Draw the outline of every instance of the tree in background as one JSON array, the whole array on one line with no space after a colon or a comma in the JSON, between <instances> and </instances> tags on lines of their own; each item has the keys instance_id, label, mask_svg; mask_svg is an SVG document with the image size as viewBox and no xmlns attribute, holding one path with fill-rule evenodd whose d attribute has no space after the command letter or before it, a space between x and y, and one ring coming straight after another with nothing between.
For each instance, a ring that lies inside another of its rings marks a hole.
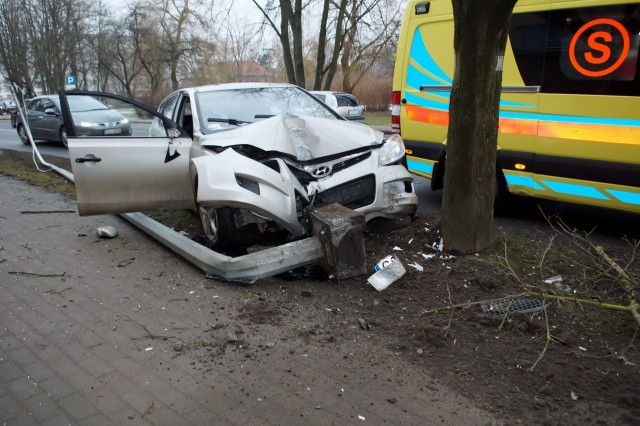
<instances>
[{"instance_id":1,"label":"tree in background","mask_svg":"<svg viewBox=\"0 0 640 426\"><path fill-rule=\"evenodd\" d=\"M447 138L447 155L441 221L441 228L446 251L467 254L482 250L493 244L493 210L496 179L496 157L499 107L502 79L502 67L511 16L517 0L452 0L455 24L454 35L455 65L450 104L450 121Z\"/></svg>"}]
</instances>

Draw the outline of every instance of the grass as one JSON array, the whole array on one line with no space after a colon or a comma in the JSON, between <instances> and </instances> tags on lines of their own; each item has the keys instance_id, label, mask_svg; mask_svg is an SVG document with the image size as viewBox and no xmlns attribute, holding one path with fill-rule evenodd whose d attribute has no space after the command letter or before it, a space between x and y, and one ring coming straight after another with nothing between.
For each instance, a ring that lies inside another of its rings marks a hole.
<instances>
[{"instance_id":1,"label":"grass","mask_svg":"<svg viewBox=\"0 0 640 426\"><path fill-rule=\"evenodd\" d=\"M391 114L387 111L374 111L376 112L365 111L365 124L370 125L389 125L391 121Z\"/></svg>"},{"instance_id":2,"label":"grass","mask_svg":"<svg viewBox=\"0 0 640 426\"><path fill-rule=\"evenodd\" d=\"M50 192L59 193L72 199L76 199L75 185L52 170L40 165L40 169L45 171L39 171L34 164L31 153L25 153L7 150L2 152L0 149L0 174L14 178L29 184L43 188ZM69 170L69 159L47 158L47 160L62 168Z\"/></svg>"}]
</instances>

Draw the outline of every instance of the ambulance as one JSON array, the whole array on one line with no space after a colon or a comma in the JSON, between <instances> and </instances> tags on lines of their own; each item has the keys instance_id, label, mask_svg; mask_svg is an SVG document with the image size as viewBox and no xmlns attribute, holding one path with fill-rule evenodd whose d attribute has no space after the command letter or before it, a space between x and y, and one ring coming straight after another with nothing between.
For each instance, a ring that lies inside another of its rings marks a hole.
<instances>
[{"instance_id":1,"label":"ambulance","mask_svg":"<svg viewBox=\"0 0 640 426\"><path fill-rule=\"evenodd\" d=\"M500 105L497 165L497 187L513 194L598 206L640 214L640 66L638 59L640 40L640 0L518 0L512 17L504 60L503 84ZM430 179L432 190L442 189L446 157L446 140L449 121L449 103L454 67L453 33L454 25L451 0L408 0L396 53L392 99L392 129L404 138L409 169L413 173Z\"/></svg>"}]
</instances>

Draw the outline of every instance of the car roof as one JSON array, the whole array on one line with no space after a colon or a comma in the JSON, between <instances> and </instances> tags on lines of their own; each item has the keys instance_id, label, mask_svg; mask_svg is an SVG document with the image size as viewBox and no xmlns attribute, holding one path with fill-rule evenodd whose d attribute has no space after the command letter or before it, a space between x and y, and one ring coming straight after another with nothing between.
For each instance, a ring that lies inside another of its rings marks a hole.
<instances>
[{"instance_id":1,"label":"car roof","mask_svg":"<svg viewBox=\"0 0 640 426\"><path fill-rule=\"evenodd\" d=\"M250 89L257 88L270 88L293 87L299 87L295 85L286 83L282 83L244 82L239 83L230 83L196 86L185 88L178 91L193 93L213 91L232 90Z\"/></svg>"}]
</instances>

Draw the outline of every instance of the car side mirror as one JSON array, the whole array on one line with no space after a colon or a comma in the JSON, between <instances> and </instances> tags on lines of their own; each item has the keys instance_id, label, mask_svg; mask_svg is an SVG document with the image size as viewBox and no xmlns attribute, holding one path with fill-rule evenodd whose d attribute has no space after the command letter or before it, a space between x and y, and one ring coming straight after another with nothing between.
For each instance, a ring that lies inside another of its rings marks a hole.
<instances>
[{"instance_id":1,"label":"car side mirror","mask_svg":"<svg viewBox=\"0 0 640 426\"><path fill-rule=\"evenodd\" d=\"M180 137L181 133L177 128L171 128L167 129L167 135L170 139L174 139Z\"/></svg>"},{"instance_id":2,"label":"car side mirror","mask_svg":"<svg viewBox=\"0 0 640 426\"><path fill-rule=\"evenodd\" d=\"M50 115L56 115L56 112L54 108L48 108L44 110L45 114Z\"/></svg>"}]
</instances>

